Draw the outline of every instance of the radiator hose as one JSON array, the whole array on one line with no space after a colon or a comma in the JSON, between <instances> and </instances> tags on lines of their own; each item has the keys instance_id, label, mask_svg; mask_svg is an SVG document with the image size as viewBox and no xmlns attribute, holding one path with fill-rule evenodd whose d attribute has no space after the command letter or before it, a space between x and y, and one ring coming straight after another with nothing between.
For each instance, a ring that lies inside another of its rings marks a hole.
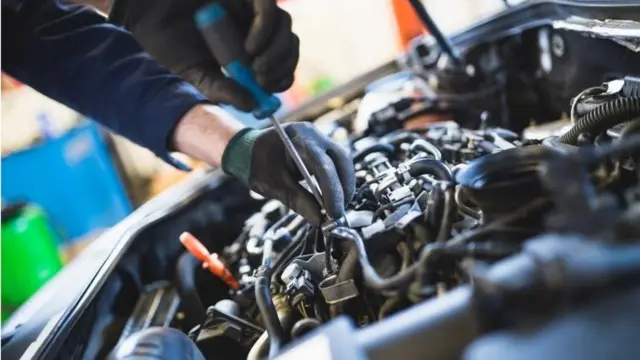
<instances>
[{"instance_id":1,"label":"radiator hose","mask_svg":"<svg viewBox=\"0 0 640 360\"><path fill-rule=\"evenodd\" d=\"M572 145L576 144L581 133L590 133L594 135L601 133L614 126L624 122L632 120L640 115L640 97L617 98L600 106L579 118L575 125L566 133L559 138L560 142Z\"/></svg>"}]
</instances>

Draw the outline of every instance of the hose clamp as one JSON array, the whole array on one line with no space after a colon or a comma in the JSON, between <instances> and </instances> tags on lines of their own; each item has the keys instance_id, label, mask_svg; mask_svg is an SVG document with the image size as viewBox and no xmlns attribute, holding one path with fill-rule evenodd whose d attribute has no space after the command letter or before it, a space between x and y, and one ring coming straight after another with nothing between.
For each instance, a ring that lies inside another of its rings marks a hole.
<instances>
[{"instance_id":1,"label":"hose clamp","mask_svg":"<svg viewBox=\"0 0 640 360\"><path fill-rule=\"evenodd\" d=\"M322 231L325 236L331 232L333 230L338 227L343 226L349 227L348 219L344 216L341 217L335 220L331 219L326 223L321 226Z\"/></svg>"}]
</instances>

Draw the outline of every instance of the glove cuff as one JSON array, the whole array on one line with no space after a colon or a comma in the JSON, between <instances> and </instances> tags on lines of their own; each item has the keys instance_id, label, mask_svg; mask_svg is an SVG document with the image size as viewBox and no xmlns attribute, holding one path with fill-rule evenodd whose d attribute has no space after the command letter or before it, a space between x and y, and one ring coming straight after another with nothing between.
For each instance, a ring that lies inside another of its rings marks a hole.
<instances>
[{"instance_id":1,"label":"glove cuff","mask_svg":"<svg viewBox=\"0 0 640 360\"><path fill-rule=\"evenodd\" d=\"M237 177L246 183L248 183L250 174L253 148L257 138L262 131L251 128L244 128L234 135L227 145L223 153L221 165L222 169L226 172Z\"/></svg>"}]
</instances>

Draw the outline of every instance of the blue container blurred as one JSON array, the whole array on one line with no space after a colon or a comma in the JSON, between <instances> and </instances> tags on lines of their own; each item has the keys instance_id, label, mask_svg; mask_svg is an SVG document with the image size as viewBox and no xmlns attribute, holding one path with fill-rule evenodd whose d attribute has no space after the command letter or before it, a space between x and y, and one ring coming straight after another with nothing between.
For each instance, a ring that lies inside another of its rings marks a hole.
<instances>
[{"instance_id":1,"label":"blue container blurred","mask_svg":"<svg viewBox=\"0 0 640 360\"><path fill-rule=\"evenodd\" d=\"M2 160L2 202L26 201L37 204L42 207L69 240L79 239L95 231L113 226L129 214L132 210L126 191L112 162L109 153L98 126L90 122L83 123L58 137L48 139L26 150L11 154Z\"/></svg>"}]
</instances>

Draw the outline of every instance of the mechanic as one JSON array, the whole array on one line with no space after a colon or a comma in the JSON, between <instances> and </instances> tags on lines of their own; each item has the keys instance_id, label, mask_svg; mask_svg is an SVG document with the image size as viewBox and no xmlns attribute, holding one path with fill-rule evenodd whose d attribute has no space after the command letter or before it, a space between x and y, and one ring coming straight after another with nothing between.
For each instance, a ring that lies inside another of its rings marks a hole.
<instances>
[{"instance_id":1,"label":"mechanic","mask_svg":"<svg viewBox=\"0 0 640 360\"><path fill-rule=\"evenodd\" d=\"M216 104L229 104L247 112L255 105L249 93L224 76L202 39L193 19L194 12L210 0L115 0L108 19L89 7L63 3L56 0L2 0L2 70L47 96L99 122L112 130L153 151L156 155L180 168L185 168L168 154L173 151L182 152L241 179L253 190L266 197L278 199L317 226L322 222L321 209L311 194L299 184L300 176L274 129L259 130L245 127ZM299 40L292 31L290 14L276 6L276 0L221 0L245 38L245 48L251 59L258 83L270 92L282 92L291 86L299 55ZM309 124L297 123L285 127L310 172L315 175L323 195L324 208L334 218L341 217L354 192L354 171L351 159L344 150Z\"/></svg>"}]
</instances>

